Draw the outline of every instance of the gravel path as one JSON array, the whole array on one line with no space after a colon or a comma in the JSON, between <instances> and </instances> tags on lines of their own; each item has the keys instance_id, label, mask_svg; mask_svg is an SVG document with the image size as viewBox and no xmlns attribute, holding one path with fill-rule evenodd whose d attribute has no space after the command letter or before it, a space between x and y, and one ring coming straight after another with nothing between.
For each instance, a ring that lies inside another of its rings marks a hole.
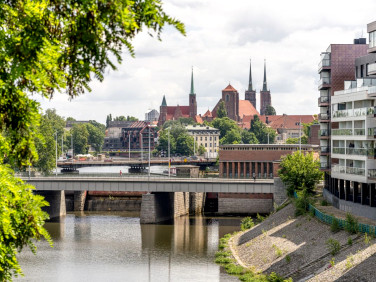
<instances>
[{"instance_id":1,"label":"gravel path","mask_svg":"<svg viewBox=\"0 0 376 282\"><path fill-rule=\"evenodd\" d=\"M313 281L342 281L354 281L354 275L359 275L358 271L352 271L352 269L367 269L364 264L370 265L370 269L374 269L376 258L376 248L375 239L366 244L363 235L349 235L346 231L341 231L334 234L330 231L330 227L309 216L294 217L295 208L291 204L278 212L268 217L265 221L251 229L236 235L230 243L233 254L240 264L253 270L266 273L275 272L286 277L291 277L296 281L301 279ZM330 254L327 244L329 237L339 242L341 246L340 252L336 256ZM355 280L366 281L371 281L365 273L362 277ZM330 262L334 256L335 267L331 267ZM350 237L353 245L347 244ZM345 272L343 266L347 267Z\"/></svg>"}]
</instances>

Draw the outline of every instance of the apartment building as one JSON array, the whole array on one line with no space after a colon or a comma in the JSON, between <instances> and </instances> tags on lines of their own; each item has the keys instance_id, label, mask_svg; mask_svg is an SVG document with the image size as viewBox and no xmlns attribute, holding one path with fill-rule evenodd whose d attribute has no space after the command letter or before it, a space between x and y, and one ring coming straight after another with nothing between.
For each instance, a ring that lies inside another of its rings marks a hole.
<instances>
[{"instance_id":1,"label":"apartment building","mask_svg":"<svg viewBox=\"0 0 376 282\"><path fill-rule=\"evenodd\" d=\"M220 133L219 129L203 125L190 125L186 127L189 135L193 136L193 137L195 141L198 146L204 146L208 154L205 154L209 157L217 157L219 144L219 139ZM198 149L199 148L195 148L197 154Z\"/></svg>"},{"instance_id":2,"label":"apartment building","mask_svg":"<svg viewBox=\"0 0 376 282\"><path fill-rule=\"evenodd\" d=\"M360 54L357 58L353 58L353 79L344 79L341 90L328 88L320 90L319 106L321 115L329 114L326 120L321 116L320 123L321 167L326 169L326 179L324 195L333 205L340 209L376 220L376 141L376 75L372 68L376 65L375 57L376 49L376 22L369 24L367 29L370 35L369 45L365 44L366 39L359 39L354 45L363 46L352 48L353 55ZM329 57L322 56L322 65L332 63L333 57L331 53ZM367 47L366 54L361 54L364 46ZM327 97L323 94L323 90L330 91ZM333 76L329 82L333 83Z\"/></svg>"}]
</instances>

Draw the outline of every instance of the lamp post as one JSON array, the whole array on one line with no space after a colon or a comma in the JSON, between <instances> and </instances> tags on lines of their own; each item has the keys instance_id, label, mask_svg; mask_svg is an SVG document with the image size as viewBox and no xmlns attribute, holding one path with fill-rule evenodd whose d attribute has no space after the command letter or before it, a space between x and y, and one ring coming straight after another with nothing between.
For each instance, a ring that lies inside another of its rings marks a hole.
<instances>
[{"instance_id":1,"label":"lamp post","mask_svg":"<svg viewBox=\"0 0 376 282\"><path fill-rule=\"evenodd\" d=\"M150 144L150 124L149 126L149 145L148 160L148 168L149 166L148 173L148 177L150 177L150 156L151 158L150 151L151 147L150 149L151 145Z\"/></svg>"},{"instance_id":2,"label":"lamp post","mask_svg":"<svg viewBox=\"0 0 376 282\"><path fill-rule=\"evenodd\" d=\"M55 132L56 138L55 146L56 144L55 149L55 174L57 177L57 141L58 143L57 138L57 131Z\"/></svg>"},{"instance_id":3,"label":"lamp post","mask_svg":"<svg viewBox=\"0 0 376 282\"><path fill-rule=\"evenodd\" d=\"M129 136L128 140L129 146L128 145L129 149L128 147L129 155L129 162L130 160L130 130L128 133L128 138Z\"/></svg>"},{"instance_id":4,"label":"lamp post","mask_svg":"<svg viewBox=\"0 0 376 282\"><path fill-rule=\"evenodd\" d=\"M301 153L301 120L300 118L299 127L299 149Z\"/></svg>"},{"instance_id":5,"label":"lamp post","mask_svg":"<svg viewBox=\"0 0 376 282\"><path fill-rule=\"evenodd\" d=\"M143 136L141 132L140 133L141 147L140 145L141 149L141 164L143 160Z\"/></svg>"},{"instance_id":6,"label":"lamp post","mask_svg":"<svg viewBox=\"0 0 376 282\"><path fill-rule=\"evenodd\" d=\"M168 176L170 179L170 130L168 127Z\"/></svg>"}]
</instances>

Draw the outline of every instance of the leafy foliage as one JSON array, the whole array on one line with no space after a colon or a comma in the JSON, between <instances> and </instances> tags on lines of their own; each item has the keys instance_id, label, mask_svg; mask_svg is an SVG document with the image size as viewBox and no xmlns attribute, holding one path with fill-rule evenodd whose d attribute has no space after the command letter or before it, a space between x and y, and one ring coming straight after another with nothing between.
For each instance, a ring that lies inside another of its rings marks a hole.
<instances>
[{"instance_id":1,"label":"leafy foliage","mask_svg":"<svg viewBox=\"0 0 376 282\"><path fill-rule=\"evenodd\" d=\"M341 248L339 241L335 240L336 239L329 238L326 242L326 243L328 250L331 254L331 255L335 255L338 254Z\"/></svg>"},{"instance_id":2,"label":"leafy foliage","mask_svg":"<svg viewBox=\"0 0 376 282\"><path fill-rule=\"evenodd\" d=\"M264 115L276 115L276 112L273 106L269 105L267 105L265 109Z\"/></svg>"},{"instance_id":3,"label":"leafy foliage","mask_svg":"<svg viewBox=\"0 0 376 282\"><path fill-rule=\"evenodd\" d=\"M254 134L260 144L273 144L275 141L276 134L275 130L269 127L268 127L260 120L258 115L254 115L254 117L251 121L250 129L249 131Z\"/></svg>"},{"instance_id":4,"label":"leafy foliage","mask_svg":"<svg viewBox=\"0 0 376 282\"><path fill-rule=\"evenodd\" d=\"M206 148L201 144L198 149L198 155L202 155L200 156L204 155L205 151L206 153Z\"/></svg>"},{"instance_id":5,"label":"leafy foliage","mask_svg":"<svg viewBox=\"0 0 376 282\"><path fill-rule=\"evenodd\" d=\"M44 221L48 219L48 214L42 211L41 208L49 204L41 196L33 195L32 191L33 187L25 184L19 179L15 177L13 171L8 167L4 165L0 165L0 205L1 209L0 216L0 281L11 280L12 275L22 274L22 272L16 257L18 252L21 251L24 246L28 246L35 254L36 248L31 239L39 240L43 237L47 239L52 246L52 242L48 233L43 227Z\"/></svg>"},{"instance_id":6,"label":"leafy foliage","mask_svg":"<svg viewBox=\"0 0 376 282\"><path fill-rule=\"evenodd\" d=\"M217 116L218 118L222 118L227 117L227 112L226 110L224 101L221 101L219 104L217 112Z\"/></svg>"},{"instance_id":7,"label":"leafy foliage","mask_svg":"<svg viewBox=\"0 0 376 282\"><path fill-rule=\"evenodd\" d=\"M242 130L241 135L241 137L243 144L258 144L259 142L254 133L246 130Z\"/></svg>"},{"instance_id":8,"label":"leafy foliage","mask_svg":"<svg viewBox=\"0 0 376 282\"><path fill-rule=\"evenodd\" d=\"M351 234L356 234L358 231L358 221L351 213L347 213L346 215L346 219L345 230Z\"/></svg>"},{"instance_id":9,"label":"leafy foliage","mask_svg":"<svg viewBox=\"0 0 376 282\"><path fill-rule=\"evenodd\" d=\"M280 164L280 169L278 173L281 179L287 186L287 191L289 195L292 195L294 190L300 190L307 189L307 193L312 193L313 190L318 182L322 179L323 175L319 168L320 164L318 160L314 160L313 153L302 154L299 150L293 153L282 157L282 160Z\"/></svg>"},{"instance_id":10,"label":"leafy foliage","mask_svg":"<svg viewBox=\"0 0 376 282\"><path fill-rule=\"evenodd\" d=\"M255 225L252 218L250 217L246 217L242 219L241 224L241 230L244 231L251 228Z\"/></svg>"}]
</instances>

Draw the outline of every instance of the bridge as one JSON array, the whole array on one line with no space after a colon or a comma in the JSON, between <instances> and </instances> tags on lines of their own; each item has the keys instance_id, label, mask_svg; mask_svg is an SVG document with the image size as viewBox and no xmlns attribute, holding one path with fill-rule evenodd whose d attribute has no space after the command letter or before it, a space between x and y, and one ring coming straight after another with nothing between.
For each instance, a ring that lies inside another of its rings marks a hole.
<instances>
[{"instance_id":1,"label":"bridge","mask_svg":"<svg viewBox=\"0 0 376 282\"><path fill-rule=\"evenodd\" d=\"M149 164L149 160L129 159L120 160L116 159L117 160L87 161L58 161L56 165L64 170L72 171L82 167L99 166L130 166L131 168L138 169L147 167ZM195 160L187 158L188 159L181 159L171 158L171 165L196 165L201 167L205 167L215 165L217 159L203 159L205 158ZM153 166L160 165L164 165L168 166L168 159L164 158L165 159L160 158L158 159L150 159L150 165Z\"/></svg>"},{"instance_id":2,"label":"bridge","mask_svg":"<svg viewBox=\"0 0 376 282\"><path fill-rule=\"evenodd\" d=\"M74 191L75 201L83 210L87 191L128 192L148 192L142 196L140 223L154 223L189 213L190 210L202 212L206 200L216 200L217 212L221 214L242 214L270 213L274 208L274 204L280 205L286 198L285 188L279 178L254 180L246 179L207 178L129 177L89 177L79 176L77 177L39 177L23 178L23 180L36 187L36 193L43 195L50 204L49 211L50 217L57 217L65 214L65 191ZM207 196L211 194L211 199Z\"/></svg>"}]
</instances>

